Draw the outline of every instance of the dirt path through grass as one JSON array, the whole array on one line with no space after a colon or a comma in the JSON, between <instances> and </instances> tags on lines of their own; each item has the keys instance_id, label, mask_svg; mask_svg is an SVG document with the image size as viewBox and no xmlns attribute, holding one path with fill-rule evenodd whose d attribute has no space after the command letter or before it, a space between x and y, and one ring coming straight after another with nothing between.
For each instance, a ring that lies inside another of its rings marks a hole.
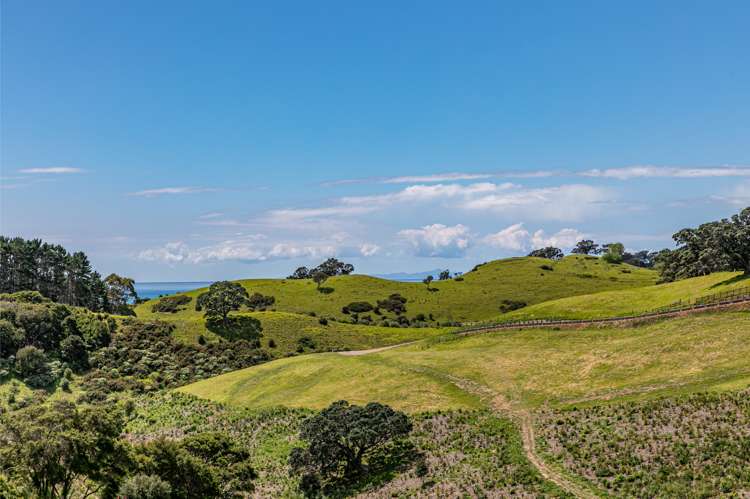
<instances>
[{"instance_id":1,"label":"dirt path through grass","mask_svg":"<svg viewBox=\"0 0 750 499\"><path fill-rule=\"evenodd\" d=\"M410 345L423 340L416 340L382 347L381 347L364 350L345 351L337 352L341 355L346 356L358 356L381 352L403 346Z\"/></svg>"}]
</instances>

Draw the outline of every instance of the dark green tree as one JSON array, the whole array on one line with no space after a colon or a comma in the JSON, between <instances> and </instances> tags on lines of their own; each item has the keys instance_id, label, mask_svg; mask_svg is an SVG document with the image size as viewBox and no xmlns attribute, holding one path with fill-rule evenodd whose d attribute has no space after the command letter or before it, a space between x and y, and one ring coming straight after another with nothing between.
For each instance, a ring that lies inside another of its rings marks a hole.
<instances>
[{"instance_id":1,"label":"dark green tree","mask_svg":"<svg viewBox=\"0 0 750 499\"><path fill-rule=\"evenodd\" d=\"M243 286L237 283L228 281L221 281L212 284L209 288L203 305L206 311L205 316L209 321L220 320L224 328L229 327L228 316L231 311L238 310L247 303L249 297L247 292Z\"/></svg>"},{"instance_id":2,"label":"dark green tree","mask_svg":"<svg viewBox=\"0 0 750 499\"><path fill-rule=\"evenodd\" d=\"M317 270L313 272L311 276L312 280L316 283L317 289L319 290L321 289L321 285L329 278L329 274L326 273L321 271Z\"/></svg>"},{"instance_id":3,"label":"dark green tree","mask_svg":"<svg viewBox=\"0 0 750 499\"><path fill-rule=\"evenodd\" d=\"M439 273L439 280L448 280L452 277L451 276L449 269L445 269Z\"/></svg>"},{"instance_id":4,"label":"dark green tree","mask_svg":"<svg viewBox=\"0 0 750 499\"><path fill-rule=\"evenodd\" d=\"M293 472L325 481L356 476L362 473L368 456L371 452L387 443L408 435L413 427L407 415L380 403L370 403L365 406L350 405L347 401L337 401L319 413L309 418L302 423L300 438L308 447L293 449L288 462Z\"/></svg>"},{"instance_id":5,"label":"dark green tree","mask_svg":"<svg viewBox=\"0 0 750 499\"><path fill-rule=\"evenodd\" d=\"M545 258L553 260L559 260L563 258L564 254L562 250L555 247L550 246L545 248L535 249L527 255L530 257L536 257Z\"/></svg>"},{"instance_id":6,"label":"dark green tree","mask_svg":"<svg viewBox=\"0 0 750 499\"><path fill-rule=\"evenodd\" d=\"M432 275L429 275L425 277L422 282L426 285L427 289L430 290L431 283L433 282L434 278Z\"/></svg>"},{"instance_id":7,"label":"dark green tree","mask_svg":"<svg viewBox=\"0 0 750 499\"><path fill-rule=\"evenodd\" d=\"M594 241L587 239L579 241L576 245L571 251L571 253L578 254L588 255L593 254L595 255L600 253L601 251L598 244L594 243Z\"/></svg>"},{"instance_id":8,"label":"dark green tree","mask_svg":"<svg viewBox=\"0 0 750 499\"><path fill-rule=\"evenodd\" d=\"M138 296L135 287L135 281L130 278L120 276L116 274L112 273L103 280L106 287L106 294L108 305L108 311L114 313L124 315L133 315L131 305L135 304L138 300Z\"/></svg>"},{"instance_id":9,"label":"dark green tree","mask_svg":"<svg viewBox=\"0 0 750 499\"><path fill-rule=\"evenodd\" d=\"M602 259L607 262L613 264L617 264L622 263L625 252L623 243L616 242L614 243L609 243L604 246L604 253Z\"/></svg>"},{"instance_id":10,"label":"dark green tree","mask_svg":"<svg viewBox=\"0 0 750 499\"><path fill-rule=\"evenodd\" d=\"M22 410L0 415L0 469L17 482L33 490L34 496L46 499L69 498L76 492L84 496L111 496L115 490L111 490L123 475L128 461L126 446L118 439L124 426L120 412L113 407L102 406L79 409L72 403L58 401L48 405L38 405ZM73 488L76 484L82 488L77 491Z\"/></svg>"}]
</instances>

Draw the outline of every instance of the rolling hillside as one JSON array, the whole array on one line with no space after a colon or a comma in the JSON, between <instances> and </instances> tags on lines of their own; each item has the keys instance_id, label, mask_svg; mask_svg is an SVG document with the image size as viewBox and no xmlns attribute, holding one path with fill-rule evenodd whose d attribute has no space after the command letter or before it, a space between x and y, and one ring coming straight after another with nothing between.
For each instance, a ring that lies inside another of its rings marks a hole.
<instances>
[{"instance_id":1,"label":"rolling hillside","mask_svg":"<svg viewBox=\"0 0 750 499\"><path fill-rule=\"evenodd\" d=\"M513 300L533 304L565 297L609 290L631 289L655 284L658 275L653 271L625 265L611 265L597 258L572 255L558 262L537 258L514 258L490 262L463 276L463 280L435 281L430 290L423 284L392 281L361 275L342 276L329 279L324 285L328 292L319 292L311 280L264 279L240 281L251 294L256 292L274 296L276 300L273 309L280 312L299 313L315 312L317 316L334 317L347 322L350 318L341 312L342 307L356 301L366 301L372 304L396 292L408 299L406 316L412 318L420 313L433 316L435 322L478 321L491 319L497 315L503 300ZM157 319L177 323L179 336L187 340L194 340L203 333L209 340L213 336L204 329L202 312L194 311L195 299L204 289L184 293L193 299L184 309L176 313L155 313L151 311L154 300L140 305L136 308L137 317L148 320ZM554 270L545 270L541 266L546 266Z\"/></svg>"},{"instance_id":2,"label":"rolling hillside","mask_svg":"<svg viewBox=\"0 0 750 499\"><path fill-rule=\"evenodd\" d=\"M740 288L750 287L750 279L744 279L740 273L722 272L704 276L635 289L627 289L602 292L588 295L574 296L543 302L512 312L494 317L498 321L541 319L582 319L603 318L642 313L681 301L689 301L705 296Z\"/></svg>"},{"instance_id":3,"label":"rolling hillside","mask_svg":"<svg viewBox=\"0 0 750 499\"><path fill-rule=\"evenodd\" d=\"M349 357L334 353L297 356L230 373L183 387L181 391L216 401L248 407L286 406L320 408L335 400L345 399L358 403L376 400L410 411L456 408L475 408L490 399L494 407L529 409L545 403L558 406L703 389L744 387L750 383L750 311L707 314L660 322L633 328L608 328L572 331L538 330L511 331L464 337L442 337L378 353Z\"/></svg>"}]
</instances>

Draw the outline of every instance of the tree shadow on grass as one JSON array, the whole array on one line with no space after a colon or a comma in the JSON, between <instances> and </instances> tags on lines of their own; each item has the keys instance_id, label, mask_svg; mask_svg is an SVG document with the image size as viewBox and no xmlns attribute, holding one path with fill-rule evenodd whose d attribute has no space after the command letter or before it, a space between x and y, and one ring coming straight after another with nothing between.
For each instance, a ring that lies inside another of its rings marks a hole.
<instances>
[{"instance_id":1,"label":"tree shadow on grass","mask_svg":"<svg viewBox=\"0 0 750 499\"><path fill-rule=\"evenodd\" d=\"M320 287L319 289L318 287L318 292L324 294L330 294L334 292L335 290L334 288L330 287Z\"/></svg>"},{"instance_id":2,"label":"tree shadow on grass","mask_svg":"<svg viewBox=\"0 0 750 499\"><path fill-rule=\"evenodd\" d=\"M241 315L237 315L228 317L226 326L220 319L206 319L206 328L211 332L229 341L244 340L257 343L260 347L260 339L262 335L262 328L261 323L257 318Z\"/></svg>"},{"instance_id":3,"label":"tree shadow on grass","mask_svg":"<svg viewBox=\"0 0 750 499\"><path fill-rule=\"evenodd\" d=\"M748 280L747 284L750 284L750 274L741 274L736 276L735 276L726 280L722 281L711 286L709 289L713 289L719 287L726 286Z\"/></svg>"},{"instance_id":4,"label":"tree shadow on grass","mask_svg":"<svg viewBox=\"0 0 750 499\"><path fill-rule=\"evenodd\" d=\"M345 477L334 482L328 483L324 489L325 494L334 497L345 497L358 494L364 491L378 488L395 478L398 473L406 471L416 464L424 461L424 455L418 451L412 442L408 440L401 440L390 444L376 450L369 456L367 464L361 473L354 477Z\"/></svg>"}]
</instances>

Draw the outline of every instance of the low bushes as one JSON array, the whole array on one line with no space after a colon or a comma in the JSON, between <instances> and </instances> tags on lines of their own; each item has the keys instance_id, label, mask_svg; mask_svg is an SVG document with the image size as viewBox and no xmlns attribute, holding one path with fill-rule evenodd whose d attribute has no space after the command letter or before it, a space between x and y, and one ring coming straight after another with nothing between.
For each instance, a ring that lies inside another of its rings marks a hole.
<instances>
[{"instance_id":1,"label":"low bushes","mask_svg":"<svg viewBox=\"0 0 750 499\"><path fill-rule=\"evenodd\" d=\"M185 308L182 307L191 302L192 298L186 295L175 295L161 298L161 299L152 305L152 312L159 313L175 313Z\"/></svg>"}]
</instances>

